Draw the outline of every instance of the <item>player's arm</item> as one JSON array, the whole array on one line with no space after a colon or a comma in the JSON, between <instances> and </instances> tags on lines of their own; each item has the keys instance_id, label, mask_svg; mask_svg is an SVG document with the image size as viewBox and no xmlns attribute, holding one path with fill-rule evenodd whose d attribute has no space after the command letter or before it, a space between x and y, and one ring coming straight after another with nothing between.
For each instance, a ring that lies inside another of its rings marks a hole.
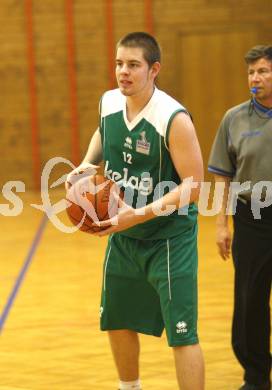
<instances>
[{"instance_id":1,"label":"player's arm","mask_svg":"<svg viewBox=\"0 0 272 390\"><path fill-rule=\"evenodd\" d=\"M188 203L192 203L198 200L201 182L202 182L204 177L202 156L195 129L190 117L185 112L177 114L172 123L169 136L169 149L172 160L176 170L182 182L179 186L179 193L177 199L173 199L177 207L182 207L187 205ZM194 184L194 186L190 188L190 182L188 182L189 177ZM190 190L190 195L189 202L186 195L188 190ZM164 196L173 197L173 194L169 193ZM168 203L167 198L164 202Z\"/></svg>"},{"instance_id":2,"label":"player's arm","mask_svg":"<svg viewBox=\"0 0 272 390\"><path fill-rule=\"evenodd\" d=\"M82 162L83 163L88 163L94 165L98 165L102 160L102 146L101 137L99 129L97 129L93 135L90 142L87 152Z\"/></svg>"},{"instance_id":3,"label":"player's arm","mask_svg":"<svg viewBox=\"0 0 272 390\"><path fill-rule=\"evenodd\" d=\"M169 138L169 149L172 161L179 176L182 181L179 186L165 195L160 199L146 206L146 212L150 219L156 216L156 209L161 208L162 211L170 207L174 209L182 208L193 202L197 201L199 195L201 182L203 181L203 162L200 148L194 126L189 116L185 113L179 113L174 118L170 129Z\"/></svg>"},{"instance_id":4,"label":"player's arm","mask_svg":"<svg viewBox=\"0 0 272 390\"><path fill-rule=\"evenodd\" d=\"M101 235L109 234L115 231L120 231L137 224L154 218L159 215L163 215L165 210L171 208L172 211L196 201L199 195L200 185L203 180L203 163L200 148L194 127L190 118L186 113L180 113L175 116L170 129L169 140L169 149L172 160L177 172L183 182L173 190L164 195L162 198L155 201L140 209L135 210L131 208L122 210L118 215L118 224L96 234ZM110 225L109 221L101 222L101 226L105 226ZM194 186L191 185L193 181Z\"/></svg>"},{"instance_id":5,"label":"player's arm","mask_svg":"<svg viewBox=\"0 0 272 390\"><path fill-rule=\"evenodd\" d=\"M219 182L224 183L224 194L222 204L216 218L216 242L221 257L225 260L229 257L230 253L231 243L232 238L228 223L229 219L226 213L228 202L229 191L231 178L227 176L214 175L215 182Z\"/></svg>"},{"instance_id":6,"label":"player's arm","mask_svg":"<svg viewBox=\"0 0 272 390\"><path fill-rule=\"evenodd\" d=\"M81 164L77 167L71 172L67 175L66 183L66 187L67 189L72 182L73 184L73 176L78 175L87 171L89 175L90 174L95 174L97 169L99 168L98 164L102 161L102 144L101 137L99 129L97 129L93 135L89 144L87 152Z\"/></svg>"}]
</instances>

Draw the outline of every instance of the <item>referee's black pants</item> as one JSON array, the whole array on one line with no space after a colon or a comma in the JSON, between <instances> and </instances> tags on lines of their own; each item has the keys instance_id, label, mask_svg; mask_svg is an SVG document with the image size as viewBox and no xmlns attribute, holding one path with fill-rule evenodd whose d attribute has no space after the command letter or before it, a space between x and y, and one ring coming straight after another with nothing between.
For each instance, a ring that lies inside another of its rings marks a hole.
<instances>
[{"instance_id":1,"label":"referee's black pants","mask_svg":"<svg viewBox=\"0 0 272 390\"><path fill-rule=\"evenodd\" d=\"M238 200L237 210L234 216L234 233L232 247L232 252L234 261L235 275L234 310L232 330L232 345L236 356L245 371L244 380L249 383L258 385L270 381L271 360L270 345L270 300L272 269L272 207L268 207L261 210L262 218L255 220L252 213L250 204L244 204Z\"/></svg>"}]
</instances>

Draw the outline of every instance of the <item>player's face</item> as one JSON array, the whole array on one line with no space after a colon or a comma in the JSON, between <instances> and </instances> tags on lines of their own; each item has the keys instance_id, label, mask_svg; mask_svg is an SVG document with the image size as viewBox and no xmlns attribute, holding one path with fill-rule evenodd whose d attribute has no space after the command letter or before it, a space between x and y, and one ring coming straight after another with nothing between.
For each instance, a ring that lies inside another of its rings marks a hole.
<instances>
[{"instance_id":1,"label":"player's face","mask_svg":"<svg viewBox=\"0 0 272 390\"><path fill-rule=\"evenodd\" d=\"M120 46L117 50L116 61L116 76L117 82L121 92L126 96L135 96L147 93L153 88L155 78L158 73L159 69L159 63L155 63L151 68L149 66L143 55L143 48L133 48Z\"/></svg>"},{"instance_id":2,"label":"player's face","mask_svg":"<svg viewBox=\"0 0 272 390\"><path fill-rule=\"evenodd\" d=\"M257 100L262 104L269 107L272 106L272 62L266 59L262 58L251 64L248 67L248 82L250 88L257 87L257 92L255 95Z\"/></svg>"}]
</instances>

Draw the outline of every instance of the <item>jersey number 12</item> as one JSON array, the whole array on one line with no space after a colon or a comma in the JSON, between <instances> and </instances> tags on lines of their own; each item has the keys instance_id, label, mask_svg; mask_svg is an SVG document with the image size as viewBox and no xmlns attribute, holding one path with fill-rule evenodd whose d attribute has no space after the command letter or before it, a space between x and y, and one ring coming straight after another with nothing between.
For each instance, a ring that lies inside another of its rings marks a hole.
<instances>
[{"instance_id":1,"label":"jersey number 12","mask_svg":"<svg viewBox=\"0 0 272 390\"><path fill-rule=\"evenodd\" d=\"M125 162L129 164L132 164L132 155L129 153L123 152L123 157Z\"/></svg>"}]
</instances>

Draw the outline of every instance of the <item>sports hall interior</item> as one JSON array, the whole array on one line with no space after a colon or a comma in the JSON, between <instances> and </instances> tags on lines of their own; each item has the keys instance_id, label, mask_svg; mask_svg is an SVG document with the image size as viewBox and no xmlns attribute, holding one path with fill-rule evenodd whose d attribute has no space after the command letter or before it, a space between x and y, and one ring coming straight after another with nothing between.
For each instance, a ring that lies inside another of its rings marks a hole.
<instances>
[{"instance_id":1,"label":"sports hall interior","mask_svg":"<svg viewBox=\"0 0 272 390\"><path fill-rule=\"evenodd\" d=\"M213 179L207 172L207 162L212 142L221 118L227 109L249 98L246 67L243 58L246 51L254 45L271 43L272 0L237 0L0 0L0 86L0 139L1 145L0 192L0 390L108 390L116 388L117 379L106 333L99 331L99 309L102 268L106 239L79 232L71 234L62 232L38 205L54 206L66 198L62 177L72 168L67 161L77 165L85 154L90 138L98 124L98 101L105 90L114 88L115 45L119 38L131 31L146 31L155 35L162 47L162 68L157 85L184 104L192 115L199 139L205 164L205 181ZM233 291L233 269L231 260L225 262L220 259L215 244L215 216L199 215L199 334L206 365L206 390L236 390L241 383L242 371L234 357L230 344ZM141 335L141 379L145 390L177 390L172 354L164 333L161 339ZM47 163L56 157L60 158L48 178L49 200L42 195L46 188L41 188L41 176ZM65 211L60 211L56 216L62 224L70 226ZM4 195L9 188L9 199Z\"/></svg>"}]
</instances>

